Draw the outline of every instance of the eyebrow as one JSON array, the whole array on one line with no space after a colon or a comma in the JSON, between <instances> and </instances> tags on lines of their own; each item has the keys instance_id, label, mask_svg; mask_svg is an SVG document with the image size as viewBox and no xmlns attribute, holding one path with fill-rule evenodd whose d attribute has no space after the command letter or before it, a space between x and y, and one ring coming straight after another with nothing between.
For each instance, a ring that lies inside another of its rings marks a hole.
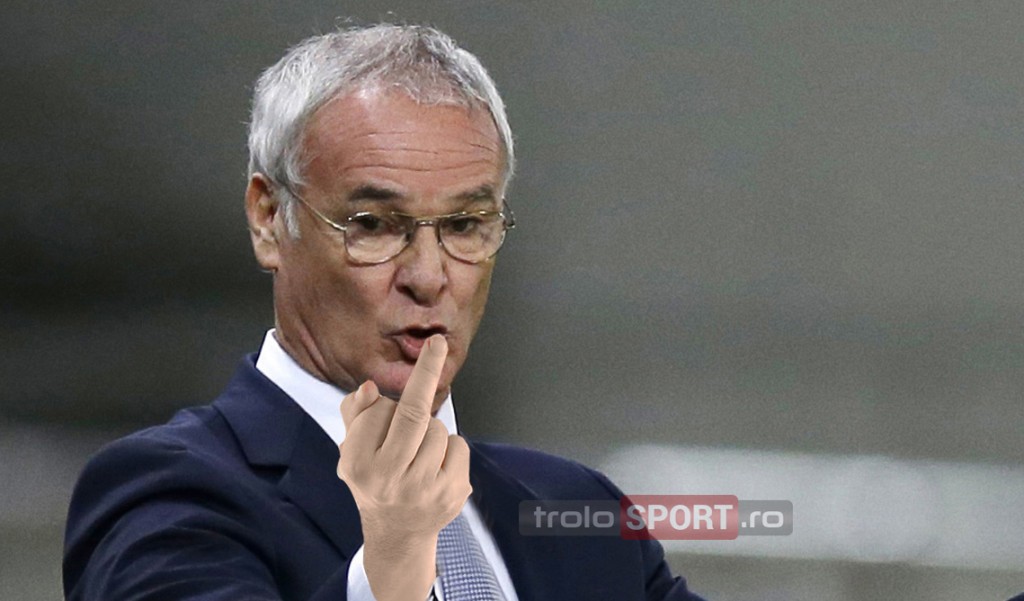
<instances>
[{"instance_id":1,"label":"eyebrow","mask_svg":"<svg viewBox=\"0 0 1024 601\"><path fill-rule=\"evenodd\" d=\"M401 199L402 195L397 191L372 185L362 185L351 192L348 196L348 202L373 201L377 201L386 202Z\"/></svg>"},{"instance_id":2,"label":"eyebrow","mask_svg":"<svg viewBox=\"0 0 1024 601\"><path fill-rule=\"evenodd\" d=\"M395 190L374 185L366 184L358 187L349 194L347 200L354 203L365 202L379 202L388 203L403 199L404 195ZM497 200L493 185L485 184L475 188L461 193L450 199L458 202L471 203Z\"/></svg>"},{"instance_id":3,"label":"eyebrow","mask_svg":"<svg viewBox=\"0 0 1024 601\"><path fill-rule=\"evenodd\" d=\"M496 196L494 188L489 184L484 184L484 185L456 196L455 200L472 203L473 202L488 201L492 201L496 200Z\"/></svg>"}]
</instances>

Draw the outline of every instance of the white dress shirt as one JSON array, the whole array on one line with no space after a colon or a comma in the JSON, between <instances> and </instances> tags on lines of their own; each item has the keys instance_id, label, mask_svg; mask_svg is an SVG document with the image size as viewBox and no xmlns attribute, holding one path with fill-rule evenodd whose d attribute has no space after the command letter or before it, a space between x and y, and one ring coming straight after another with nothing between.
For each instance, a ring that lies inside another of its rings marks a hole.
<instances>
[{"instance_id":1,"label":"white dress shirt","mask_svg":"<svg viewBox=\"0 0 1024 601\"><path fill-rule=\"evenodd\" d=\"M340 404L346 393L333 385L319 380L305 370L280 346L275 336L275 330L271 329L266 335L256 363L256 368L294 400L306 413L312 417L336 444L340 444L345 439L345 427L340 411ZM484 525L475 504L470 499L464 506L462 511L495 574L507 601L518 601L509 573L492 535ZM348 576L347 598L354 601L375 601L368 582L363 564L363 548L361 545L351 560ZM451 434L457 433L457 424L450 394L436 414ZM444 601L439 583L435 581L434 593L440 601Z\"/></svg>"}]
</instances>

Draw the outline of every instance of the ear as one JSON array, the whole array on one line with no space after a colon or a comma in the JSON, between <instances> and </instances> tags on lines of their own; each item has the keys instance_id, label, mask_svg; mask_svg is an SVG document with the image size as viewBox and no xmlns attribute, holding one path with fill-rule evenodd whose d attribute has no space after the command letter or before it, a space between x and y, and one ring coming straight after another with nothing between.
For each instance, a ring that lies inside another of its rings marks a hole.
<instances>
[{"instance_id":1,"label":"ear","mask_svg":"<svg viewBox=\"0 0 1024 601\"><path fill-rule=\"evenodd\" d=\"M261 268L274 273L280 265L280 247L278 241L278 234L283 231L283 213L279 204L273 196L273 188L268 178L260 173L254 173L247 187L245 197L246 214L255 256Z\"/></svg>"}]
</instances>

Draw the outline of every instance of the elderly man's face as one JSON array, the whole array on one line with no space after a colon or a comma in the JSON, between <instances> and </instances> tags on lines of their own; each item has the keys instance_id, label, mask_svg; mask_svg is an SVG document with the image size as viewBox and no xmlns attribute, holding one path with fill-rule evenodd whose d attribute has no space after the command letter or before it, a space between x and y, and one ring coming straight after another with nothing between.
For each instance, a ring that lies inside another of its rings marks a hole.
<instances>
[{"instance_id":1,"label":"elderly man's face","mask_svg":"<svg viewBox=\"0 0 1024 601\"><path fill-rule=\"evenodd\" d=\"M301 234L294 240L286 232L282 211L269 210L266 222L274 229L273 243L262 243L254 233L257 258L264 267L276 270L274 291L278 338L287 351L316 376L349 391L371 378L385 395L399 398L426 337L438 331L445 335L450 349L434 403L435 411L447 394L452 380L464 362L485 308L494 259L471 265L452 258L439 246L433 227L419 227L410 245L392 260L377 265L357 265L346 254L342 233L332 229L297 202L294 208ZM497 209L500 205L502 154L497 130L485 109L471 111L457 106L420 105L401 93L363 92L336 99L319 110L309 124L305 141L306 186L298 192L310 205L337 223L360 211L395 211L420 216L446 214L469 209ZM251 223L253 219L253 200L247 197ZM251 182L249 196L259 196ZM267 204L264 197L254 204Z\"/></svg>"}]
</instances>

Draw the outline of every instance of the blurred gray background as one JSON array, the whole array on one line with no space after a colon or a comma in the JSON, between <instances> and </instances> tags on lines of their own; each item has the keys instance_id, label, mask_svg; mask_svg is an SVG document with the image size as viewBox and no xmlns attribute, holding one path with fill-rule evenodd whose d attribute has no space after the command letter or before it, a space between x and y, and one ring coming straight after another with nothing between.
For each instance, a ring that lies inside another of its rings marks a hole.
<instances>
[{"instance_id":1,"label":"blurred gray background","mask_svg":"<svg viewBox=\"0 0 1024 601\"><path fill-rule=\"evenodd\" d=\"M500 256L487 317L454 392L465 431L479 438L510 441L561 453L606 469L628 492L719 493L793 500L796 527L792 537L669 546L671 563L708 599L904 600L1003 599L1024 590L1024 443L1024 242L1020 234L1024 218L1024 4L1017 2L415 2L39 2L6 2L0 27L0 242L0 599L60 599L60 551L66 501L81 464L103 443L215 397L242 355L257 349L272 318L269 276L256 270L244 222L245 125L252 81L292 43L339 25L384 20L433 23L482 58L506 99L521 162L510 196L520 222Z\"/></svg>"}]
</instances>

